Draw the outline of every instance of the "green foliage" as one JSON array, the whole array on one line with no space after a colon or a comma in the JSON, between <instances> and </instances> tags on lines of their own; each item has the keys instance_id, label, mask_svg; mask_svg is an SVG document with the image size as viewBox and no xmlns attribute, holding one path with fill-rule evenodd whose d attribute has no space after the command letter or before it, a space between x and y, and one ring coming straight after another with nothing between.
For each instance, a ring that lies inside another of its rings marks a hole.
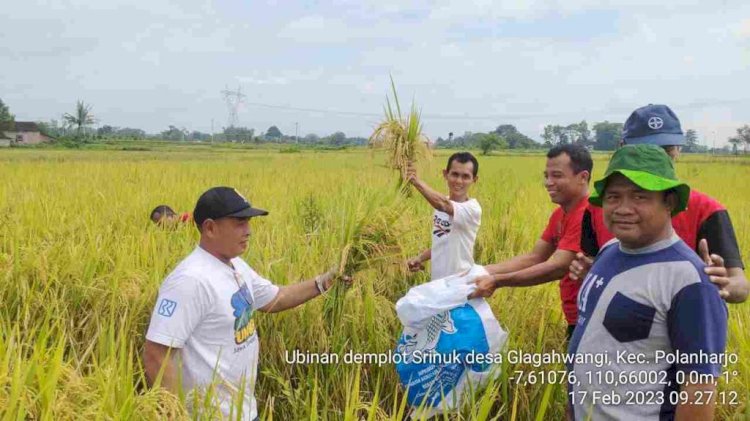
<instances>
[{"instance_id":1,"label":"green foliage","mask_svg":"<svg viewBox=\"0 0 750 421\"><path fill-rule=\"evenodd\" d=\"M690 129L685 132L685 137L686 143L682 150L683 152L690 153L702 153L707 152L708 148L706 146L700 145L696 130Z\"/></svg>"},{"instance_id":2,"label":"green foliage","mask_svg":"<svg viewBox=\"0 0 750 421\"><path fill-rule=\"evenodd\" d=\"M534 149L540 147L539 143L519 132L514 125L506 124L497 127L494 132L502 138L506 140L510 149Z\"/></svg>"},{"instance_id":3,"label":"green foliage","mask_svg":"<svg viewBox=\"0 0 750 421\"><path fill-rule=\"evenodd\" d=\"M492 150L499 149L504 149L508 147L508 142L496 133L493 132L491 133L481 135L479 142L479 146L482 153L482 155L488 155Z\"/></svg>"},{"instance_id":4,"label":"green foliage","mask_svg":"<svg viewBox=\"0 0 750 421\"><path fill-rule=\"evenodd\" d=\"M232 126L224 129L221 135L216 137L216 140L221 141L226 141L242 143L249 143L254 141L254 136L255 132L254 129L250 129L245 127L236 127Z\"/></svg>"},{"instance_id":5,"label":"green foliage","mask_svg":"<svg viewBox=\"0 0 750 421\"><path fill-rule=\"evenodd\" d=\"M14 116L10 112L8 106L4 104L0 98L0 138L2 138L4 131L8 131L12 130L14 122Z\"/></svg>"},{"instance_id":6,"label":"green foliage","mask_svg":"<svg viewBox=\"0 0 750 421\"><path fill-rule=\"evenodd\" d=\"M63 116L63 120L72 126L76 128L76 136L80 141L89 136L86 130L89 126L95 123L95 118L91 112L92 106L89 104L85 104L83 101L79 100L76 105L76 110L74 114L67 113Z\"/></svg>"},{"instance_id":7,"label":"green foliage","mask_svg":"<svg viewBox=\"0 0 750 421\"><path fill-rule=\"evenodd\" d=\"M608 121L605 121L594 124L593 128L595 132L595 142L594 149L601 151L611 151L617 149L618 146L622 138L622 130L623 126L622 123L611 123Z\"/></svg>"},{"instance_id":8,"label":"green foliage","mask_svg":"<svg viewBox=\"0 0 750 421\"><path fill-rule=\"evenodd\" d=\"M282 137L283 135L282 133L277 126L272 126L266 131L265 135L267 138L274 139L278 139Z\"/></svg>"},{"instance_id":9,"label":"green foliage","mask_svg":"<svg viewBox=\"0 0 750 421\"><path fill-rule=\"evenodd\" d=\"M278 151L281 153L298 153L302 150L297 146L286 146L288 147L283 147Z\"/></svg>"},{"instance_id":10,"label":"green foliage","mask_svg":"<svg viewBox=\"0 0 750 421\"><path fill-rule=\"evenodd\" d=\"M566 126L556 125L546 125L542 134L542 138L544 139L546 144L551 145L574 143L578 143L586 145L591 144L591 136L588 123L584 120L579 123L570 124Z\"/></svg>"},{"instance_id":11,"label":"green foliage","mask_svg":"<svg viewBox=\"0 0 750 421\"><path fill-rule=\"evenodd\" d=\"M743 145L744 147L744 153L747 153L748 146L750 146L750 125L744 125L741 127L737 128L737 135L729 139L729 142L733 145L734 149L734 153L736 154L738 150L738 146Z\"/></svg>"},{"instance_id":12,"label":"green foliage","mask_svg":"<svg viewBox=\"0 0 750 421\"><path fill-rule=\"evenodd\" d=\"M188 133L185 128L179 128L170 124L168 130L161 132L160 137L161 139L175 141L183 141L187 139Z\"/></svg>"},{"instance_id":13,"label":"green foliage","mask_svg":"<svg viewBox=\"0 0 750 421\"><path fill-rule=\"evenodd\" d=\"M254 150L243 144L204 145L153 141L99 143L116 149L126 145L154 147L154 151L108 151L70 150L0 150L0 196L7 198L0 226L0 413L8 419L189 420L185 405L189 403L208 420L217 417L208 392L188 398L145 386L142 361L144 335L161 280L196 246L197 232L191 224L170 231L154 228L145 215L158 203L167 202L180 209L190 209L203 188L220 183L236 187L254 203L271 211L271 216L252 221L251 245L243 257L260 274L283 286L310 278L336 265L343 249L370 251L366 238L379 243L394 236L404 253L360 272L351 287L336 302L334 293L284 313L254 315L261 345L260 364L255 392L262 420L402 420L406 411L404 395L392 364L287 364L284 351L297 349L314 353L385 353L394 349L401 330L393 304L411 286L425 281L426 275L400 275L403 256L412 256L427 247L432 234L424 224L430 213L422 200L404 199L394 215L377 216L382 205L394 203L392 172L365 150L281 155L275 150ZM481 264L494 263L531 250L554 207L538 181L545 162L542 154L497 156L482 163L482 181L472 190L484 209L476 246L476 261ZM530 372L565 370L562 365L504 364L501 377L447 420L564 420L567 399L564 382L551 383L510 380L515 370ZM565 352L564 325L556 282L528 289L502 289L487 301L509 335L508 347L530 353ZM684 155L677 169L694 187L719 199L734 214L747 214L750 191L740 188L750 169L743 159ZM738 362L723 369L738 373L719 383L719 389L747 396L750 384L750 306L731 304L727 353L736 353ZM716 420L747 419L747 406L718 402ZM750 250L750 217L733 220L741 251ZM603 172L608 158L605 154L594 154L596 172ZM443 183L440 171L430 171L425 180L432 185ZM333 330L322 316L327 305L331 305L330 320L338 322ZM450 151L438 151L442 164ZM101 211L114 205L115 212Z\"/></svg>"}]
</instances>

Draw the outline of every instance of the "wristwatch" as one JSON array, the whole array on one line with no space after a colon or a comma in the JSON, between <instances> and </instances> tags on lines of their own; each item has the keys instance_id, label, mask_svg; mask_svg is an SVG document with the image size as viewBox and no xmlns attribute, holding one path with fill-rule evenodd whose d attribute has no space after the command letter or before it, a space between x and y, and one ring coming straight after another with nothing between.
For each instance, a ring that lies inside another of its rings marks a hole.
<instances>
[{"instance_id":1,"label":"wristwatch","mask_svg":"<svg viewBox=\"0 0 750 421\"><path fill-rule=\"evenodd\" d=\"M319 275L314 278L317 288L321 295L325 293L326 291L324 284L323 275Z\"/></svg>"}]
</instances>

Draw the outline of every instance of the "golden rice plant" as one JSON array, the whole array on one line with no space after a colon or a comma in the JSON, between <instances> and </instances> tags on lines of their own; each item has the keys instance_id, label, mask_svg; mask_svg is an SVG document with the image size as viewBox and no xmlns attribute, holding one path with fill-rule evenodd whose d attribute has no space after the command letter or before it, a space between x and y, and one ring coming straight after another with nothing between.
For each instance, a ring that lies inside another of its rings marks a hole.
<instances>
[{"instance_id":1,"label":"golden rice plant","mask_svg":"<svg viewBox=\"0 0 750 421\"><path fill-rule=\"evenodd\" d=\"M357 209L350 214L355 216L346 220L342 233L344 237L344 244L341 254L338 272L338 276L354 274L363 270L376 267L383 273L392 273L391 268L399 268L400 259L403 254L399 240L401 235L399 231L397 222L403 211L403 205L398 196L382 195L374 195L356 204ZM336 282L329 293L324 306L325 317L329 321L328 326L335 327L340 319L343 306L343 298L346 291L346 284L342 282Z\"/></svg>"},{"instance_id":2,"label":"golden rice plant","mask_svg":"<svg viewBox=\"0 0 750 421\"><path fill-rule=\"evenodd\" d=\"M390 167L399 171L399 186L403 186L406 176L406 172L409 162L417 162L420 158L429 156L428 139L422 132L421 112L417 108L416 104L412 102L411 110L407 116L403 117L393 78L391 76L391 84L395 109L392 105L390 99L386 95L385 118L375 129L369 139L369 143L372 147L381 148L387 152Z\"/></svg>"}]
</instances>

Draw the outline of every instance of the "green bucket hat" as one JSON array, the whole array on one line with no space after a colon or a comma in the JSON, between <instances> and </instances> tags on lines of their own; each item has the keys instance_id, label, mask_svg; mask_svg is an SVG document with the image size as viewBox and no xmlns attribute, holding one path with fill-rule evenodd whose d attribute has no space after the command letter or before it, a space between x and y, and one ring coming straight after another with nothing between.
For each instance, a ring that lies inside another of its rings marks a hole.
<instances>
[{"instance_id":1,"label":"green bucket hat","mask_svg":"<svg viewBox=\"0 0 750 421\"><path fill-rule=\"evenodd\" d=\"M671 159L661 147L648 144L624 145L613 154L603 178L594 182L594 191L588 200L592 205L602 207L602 196L609 177L615 173L620 173L642 189L649 191L663 191L675 189L679 198L679 203L672 213L672 217L687 208L690 189L687 184L677 179Z\"/></svg>"}]
</instances>

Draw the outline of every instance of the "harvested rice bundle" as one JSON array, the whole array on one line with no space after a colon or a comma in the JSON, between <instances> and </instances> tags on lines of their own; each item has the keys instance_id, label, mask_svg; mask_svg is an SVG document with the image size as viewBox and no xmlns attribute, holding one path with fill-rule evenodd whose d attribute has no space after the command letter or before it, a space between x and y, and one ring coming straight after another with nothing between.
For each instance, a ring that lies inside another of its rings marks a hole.
<instances>
[{"instance_id":1,"label":"harvested rice bundle","mask_svg":"<svg viewBox=\"0 0 750 421\"><path fill-rule=\"evenodd\" d=\"M341 255L338 273L340 277L346 274L353 274L375 266L387 269L391 267L400 268L399 262L402 258L402 251L399 240L401 236L397 228L397 222L403 213L403 206L398 197L392 198L373 197L364 203L344 227L344 245ZM329 326L333 327L340 321L347 285L343 282L335 282L328 294L324 307L324 314Z\"/></svg>"},{"instance_id":2,"label":"harvested rice bundle","mask_svg":"<svg viewBox=\"0 0 750 421\"><path fill-rule=\"evenodd\" d=\"M399 171L399 185L404 192L409 192L409 186L405 184L407 167L409 162L417 162L420 158L429 156L428 139L422 132L421 113L413 102L410 113L405 117L402 116L395 85L391 76L392 91L395 105L395 111L390 100L386 95L385 118L375 129L369 140L369 144L374 147L385 149L388 155L389 163L392 168Z\"/></svg>"}]
</instances>

